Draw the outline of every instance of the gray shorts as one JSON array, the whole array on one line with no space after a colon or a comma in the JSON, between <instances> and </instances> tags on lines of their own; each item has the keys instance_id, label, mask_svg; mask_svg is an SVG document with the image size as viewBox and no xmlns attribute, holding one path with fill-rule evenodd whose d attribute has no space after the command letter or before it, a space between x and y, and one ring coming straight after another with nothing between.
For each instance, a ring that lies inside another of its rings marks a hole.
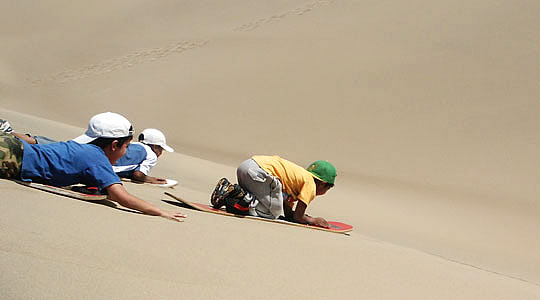
<instances>
[{"instance_id":1,"label":"gray shorts","mask_svg":"<svg viewBox=\"0 0 540 300\"><path fill-rule=\"evenodd\" d=\"M282 185L279 179L269 174L260 167L252 158L241 163L237 169L237 179L240 186L252 194L255 198L250 205L249 211L250 215L271 219L276 219L283 214L283 204Z\"/></svg>"}]
</instances>

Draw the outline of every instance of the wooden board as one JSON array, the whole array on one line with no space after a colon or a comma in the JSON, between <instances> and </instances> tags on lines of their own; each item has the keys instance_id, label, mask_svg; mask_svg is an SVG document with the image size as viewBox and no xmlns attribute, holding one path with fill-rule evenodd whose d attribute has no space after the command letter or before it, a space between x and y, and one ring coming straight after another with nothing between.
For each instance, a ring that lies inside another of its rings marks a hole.
<instances>
[{"instance_id":1,"label":"wooden board","mask_svg":"<svg viewBox=\"0 0 540 300\"><path fill-rule=\"evenodd\" d=\"M259 217L251 216L238 215L227 212L221 209L215 209L209 205L195 202L191 202L169 192L165 192L165 194L193 209L200 211L205 212L222 215L249 219L283 224L307 228L310 229L320 230L330 232L346 234L353 230L353 226L344 223L333 221L328 221L330 228L326 228L310 225L290 222L283 220L279 220L267 219Z\"/></svg>"},{"instance_id":2,"label":"wooden board","mask_svg":"<svg viewBox=\"0 0 540 300\"><path fill-rule=\"evenodd\" d=\"M138 184L149 184L153 186L161 187L166 188L172 188L177 185L178 185L178 181L173 179L165 179L166 181L166 183L162 184L142 183L144 182L135 181L128 178L121 178L122 181L126 182L130 182Z\"/></svg>"},{"instance_id":3,"label":"wooden board","mask_svg":"<svg viewBox=\"0 0 540 300\"><path fill-rule=\"evenodd\" d=\"M107 195L100 195L86 194L78 192L71 190L71 187L58 187L32 182L27 182L16 180L16 182L22 185L26 186L40 190L56 194L73 198L81 200L90 201L96 201L105 200L107 197Z\"/></svg>"}]
</instances>

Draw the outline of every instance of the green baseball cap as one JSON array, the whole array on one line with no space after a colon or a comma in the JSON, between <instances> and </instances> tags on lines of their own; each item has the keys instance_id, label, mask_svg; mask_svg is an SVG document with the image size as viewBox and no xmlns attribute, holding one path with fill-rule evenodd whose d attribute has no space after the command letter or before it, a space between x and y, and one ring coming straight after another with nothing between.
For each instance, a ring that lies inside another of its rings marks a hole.
<instances>
[{"instance_id":1,"label":"green baseball cap","mask_svg":"<svg viewBox=\"0 0 540 300\"><path fill-rule=\"evenodd\" d=\"M336 168L330 163L326 161L319 160L314 162L308 166L307 171L308 171L316 178L327 183L334 184L335 180L335 178L337 175Z\"/></svg>"}]
</instances>

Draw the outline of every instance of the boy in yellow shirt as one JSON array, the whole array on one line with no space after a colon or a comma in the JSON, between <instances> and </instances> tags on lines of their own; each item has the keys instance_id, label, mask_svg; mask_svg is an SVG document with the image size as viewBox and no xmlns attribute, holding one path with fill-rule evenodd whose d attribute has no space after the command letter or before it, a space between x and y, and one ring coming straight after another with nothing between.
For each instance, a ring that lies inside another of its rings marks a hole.
<instances>
[{"instance_id":1,"label":"boy in yellow shirt","mask_svg":"<svg viewBox=\"0 0 540 300\"><path fill-rule=\"evenodd\" d=\"M328 227L327 221L319 217L311 217L305 214L305 210L311 201L317 196L323 195L335 185L336 169L331 163L324 161L317 161L313 163L306 169L278 156L254 156L241 163L237 169L238 184L231 184L226 178L222 178L218 183L211 197L211 203L216 209L226 205L227 211L238 214L257 216L271 219L275 219L284 214L286 219L300 223L324 227ZM296 201L296 208L292 209Z\"/></svg>"}]
</instances>

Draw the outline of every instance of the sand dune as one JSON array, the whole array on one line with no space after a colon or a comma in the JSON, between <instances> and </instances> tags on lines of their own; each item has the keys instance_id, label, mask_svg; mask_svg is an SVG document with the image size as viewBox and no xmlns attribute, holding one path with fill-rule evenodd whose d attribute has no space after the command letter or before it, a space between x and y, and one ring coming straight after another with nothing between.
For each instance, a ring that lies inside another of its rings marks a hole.
<instances>
[{"instance_id":1,"label":"sand dune","mask_svg":"<svg viewBox=\"0 0 540 300\"><path fill-rule=\"evenodd\" d=\"M177 153L163 155L152 174L180 180L176 192L194 201L207 202L215 182L222 176L234 178L236 164L253 154L277 154L304 165L319 158L329 160L338 167L337 187L309 207L310 214L350 223L356 227L351 237L216 216L187 211L189 218L182 225L102 205L76 201L29 189L9 181L1 180L2 202L0 216L1 288L6 299L51 298L158 298L235 299L269 298L480 299L540 299L539 220L539 122L538 15L540 4L489 1L380 3L361 1L270 1L263 3L240 0L223 2L215 1L95 1L89 4L54 1L38 4L0 3L0 17L3 21L0 52L0 118L8 119L17 131L36 133L65 141L82 133L90 116L103 111L122 112L138 130L151 126L162 129ZM129 191L164 208L185 211L167 200L160 188L125 183Z\"/></svg>"}]
</instances>

